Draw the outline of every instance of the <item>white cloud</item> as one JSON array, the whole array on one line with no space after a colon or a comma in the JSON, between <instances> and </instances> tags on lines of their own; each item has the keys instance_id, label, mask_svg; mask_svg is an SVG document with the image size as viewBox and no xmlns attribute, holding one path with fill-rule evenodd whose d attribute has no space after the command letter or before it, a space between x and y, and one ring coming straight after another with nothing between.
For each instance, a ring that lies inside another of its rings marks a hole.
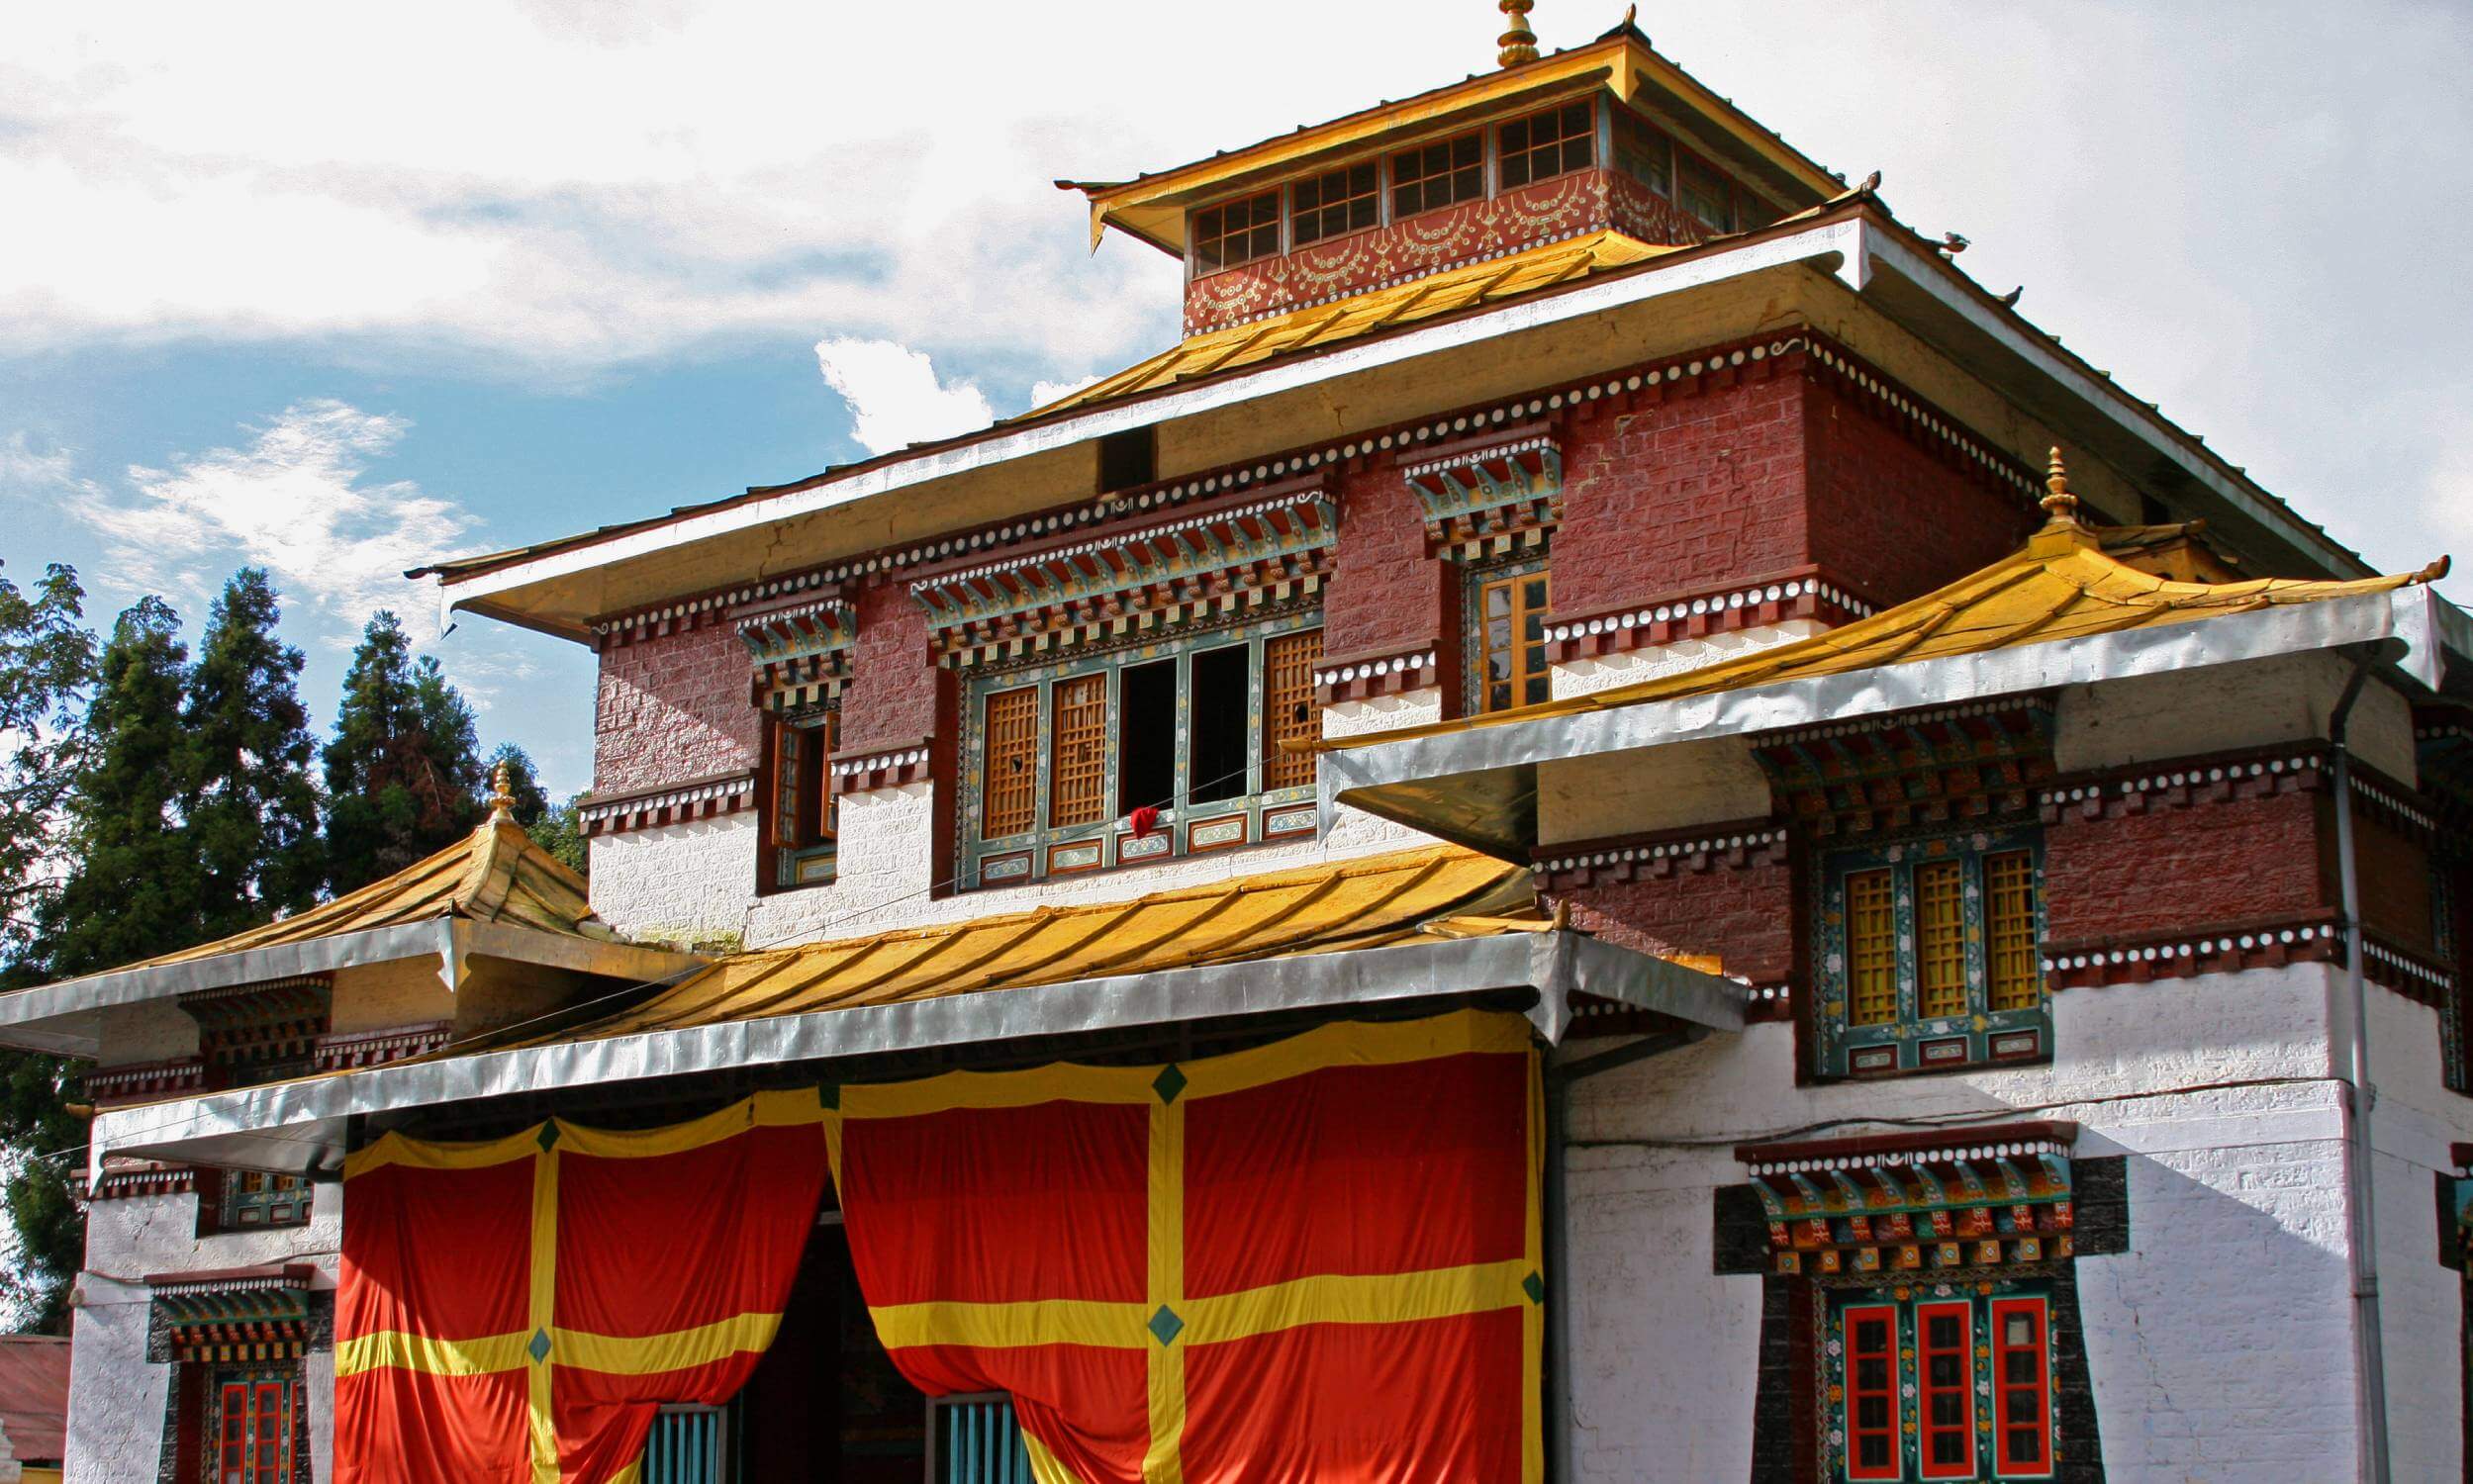
<instances>
[{"instance_id":1,"label":"white cloud","mask_svg":"<svg viewBox=\"0 0 2473 1484\"><path fill-rule=\"evenodd\" d=\"M1029 406L1035 410L1093 385L1102 378L1093 375L1074 380L1055 381L1043 380L1033 383Z\"/></svg>"},{"instance_id":2,"label":"white cloud","mask_svg":"<svg viewBox=\"0 0 2473 1484\"><path fill-rule=\"evenodd\" d=\"M292 606L306 601L334 632L355 629L375 608L393 607L416 634L431 632L434 616L421 592L401 577L406 569L458 548L478 522L452 501L426 493L413 481L372 479L371 466L391 452L409 427L408 420L323 398L294 404L255 429L244 446L216 448L175 460L165 469L131 465L121 485L71 478L56 461L54 473L80 496L68 508L96 532L106 551L108 579L118 586L204 599L239 564L264 566Z\"/></svg>"},{"instance_id":3,"label":"white cloud","mask_svg":"<svg viewBox=\"0 0 2473 1484\"><path fill-rule=\"evenodd\" d=\"M968 381L940 382L929 356L890 341L836 337L818 342L814 348L824 380L852 409L854 439L873 453L885 453L915 443L981 429L994 420L992 407L980 389Z\"/></svg>"}]
</instances>

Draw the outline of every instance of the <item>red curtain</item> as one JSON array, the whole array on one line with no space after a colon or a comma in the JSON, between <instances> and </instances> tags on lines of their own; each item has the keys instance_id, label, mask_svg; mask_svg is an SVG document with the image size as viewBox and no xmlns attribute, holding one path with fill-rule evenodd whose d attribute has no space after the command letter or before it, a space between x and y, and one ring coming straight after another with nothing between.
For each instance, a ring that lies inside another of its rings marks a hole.
<instances>
[{"instance_id":1,"label":"red curtain","mask_svg":"<svg viewBox=\"0 0 2473 1484\"><path fill-rule=\"evenodd\" d=\"M843 1087L831 1119L836 1177L860 1282L882 1339L904 1375L929 1394L1009 1391L1044 1473L1103 1484L1297 1481L1526 1481L1542 1477L1539 1373L1542 1340L1537 1072L1526 1022L1519 1016L1470 1012L1403 1024L1331 1026L1267 1048L1180 1066L959 1073L910 1084Z\"/></svg>"},{"instance_id":2,"label":"red curtain","mask_svg":"<svg viewBox=\"0 0 2473 1484\"><path fill-rule=\"evenodd\" d=\"M389 1135L347 1163L341 1284L336 1313L336 1477L339 1484L609 1484L634 1465L659 1403L720 1403L737 1391L772 1338L814 1218L824 1176L820 1107L813 1091L762 1094L703 1120L651 1132L612 1133L555 1122L492 1144L433 1145Z\"/></svg>"}]
</instances>

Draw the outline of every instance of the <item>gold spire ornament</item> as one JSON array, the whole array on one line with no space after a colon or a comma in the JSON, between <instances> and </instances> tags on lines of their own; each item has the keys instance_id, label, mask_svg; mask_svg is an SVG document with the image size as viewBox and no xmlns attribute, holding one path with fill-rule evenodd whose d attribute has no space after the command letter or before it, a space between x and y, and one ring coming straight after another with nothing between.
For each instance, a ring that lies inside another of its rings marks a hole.
<instances>
[{"instance_id":1,"label":"gold spire ornament","mask_svg":"<svg viewBox=\"0 0 2473 1484\"><path fill-rule=\"evenodd\" d=\"M1537 38L1527 22L1527 13L1533 8L1534 0L1498 0L1498 8L1508 19L1507 28L1498 39L1498 62L1501 67L1508 68L1539 59Z\"/></svg>"},{"instance_id":2,"label":"gold spire ornament","mask_svg":"<svg viewBox=\"0 0 2473 1484\"><path fill-rule=\"evenodd\" d=\"M2056 445L2049 448L2046 487L2047 493L2040 502L2042 508L2051 519L2076 522L2080 506L2077 497L2069 490L2067 473L2060 450Z\"/></svg>"},{"instance_id":3,"label":"gold spire ornament","mask_svg":"<svg viewBox=\"0 0 2473 1484\"><path fill-rule=\"evenodd\" d=\"M511 819L516 800L512 792L512 774L510 766L502 761L494 768L492 776L493 794L490 800L492 820Z\"/></svg>"}]
</instances>

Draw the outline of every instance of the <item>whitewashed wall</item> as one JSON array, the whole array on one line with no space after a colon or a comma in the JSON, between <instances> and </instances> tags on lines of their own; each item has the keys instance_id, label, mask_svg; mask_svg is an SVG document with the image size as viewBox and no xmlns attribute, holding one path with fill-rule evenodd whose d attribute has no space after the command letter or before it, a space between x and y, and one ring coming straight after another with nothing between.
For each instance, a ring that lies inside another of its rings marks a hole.
<instances>
[{"instance_id":1,"label":"whitewashed wall","mask_svg":"<svg viewBox=\"0 0 2473 1484\"><path fill-rule=\"evenodd\" d=\"M1750 1467L1761 1279L1711 1274L1712 1192L1747 1178L1730 1146L1830 1120L1880 1116L1978 1115L2078 1120L2081 1157L2128 1156L2131 1252L2078 1259L2077 1272L2108 1478L2117 1482L2351 1478L2355 1445L2340 1090L2330 1078L2327 1016L2337 972L2302 966L2153 984L2068 990L2055 997L2055 1063L1876 1083L1796 1088L1792 1027L1766 1023L1578 1084L1572 1111L1574 1140L1618 1142L1571 1152L1576 1465L1585 1480L1743 1479ZM2418 1422L2404 1478L2450 1478L2453 1454L2435 1433L2456 1426L2453 1403ZM2410 1214L2430 1226L2427 1172L2413 1171L2382 1245L2405 1263ZM2412 1363L2430 1367L2432 1390L2454 1385L2455 1362L2417 1340ZM2261 1085L2150 1095L2151 1091L2231 1082Z\"/></svg>"},{"instance_id":2,"label":"whitewashed wall","mask_svg":"<svg viewBox=\"0 0 2473 1484\"><path fill-rule=\"evenodd\" d=\"M149 1274L302 1262L318 1267L317 1288L333 1289L341 1228L341 1185L330 1182L316 1187L313 1219L307 1226L197 1237L197 1195L186 1193L98 1201L88 1219L86 1267L75 1284L66 1480L71 1484L139 1484L156 1477L172 1366L144 1359L151 1294L143 1279ZM309 1355L305 1368L313 1479L330 1480L333 1443L333 1355L325 1352Z\"/></svg>"},{"instance_id":3,"label":"whitewashed wall","mask_svg":"<svg viewBox=\"0 0 2473 1484\"><path fill-rule=\"evenodd\" d=\"M589 841L590 898L597 913L620 933L639 941L698 945L742 933L755 880L759 817L751 809L673 825L596 836Z\"/></svg>"}]
</instances>

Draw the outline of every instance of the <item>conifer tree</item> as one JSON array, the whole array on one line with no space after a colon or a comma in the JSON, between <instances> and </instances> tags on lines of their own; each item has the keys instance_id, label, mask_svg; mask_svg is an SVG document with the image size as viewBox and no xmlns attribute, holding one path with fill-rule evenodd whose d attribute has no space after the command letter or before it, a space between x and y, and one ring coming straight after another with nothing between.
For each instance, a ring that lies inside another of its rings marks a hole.
<instances>
[{"instance_id":1,"label":"conifer tree","mask_svg":"<svg viewBox=\"0 0 2473 1484\"><path fill-rule=\"evenodd\" d=\"M237 932L308 903L320 884L317 794L309 770L315 751L297 687L304 653L275 636L278 602L263 570L246 567L234 576L212 610L183 714L189 745L185 812L201 870L203 930L209 940Z\"/></svg>"},{"instance_id":2,"label":"conifer tree","mask_svg":"<svg viewBox=\"0 0 2473 1484\"><path fill-rule=\"evenodd\" d=\"M110 970L202 941L201 872L181 811L189 751L182 718L189 667L176 613L158 598L146 597L121 614L101 655L100 673L87 713L85 751L66 809L67 874L38 915L42 966L48 977L59 978Z\"/></svg>"},{"instance_id":3,"label":"conifer tree","mask_svg":"<svg viewBox=\"0 0 2473 1484\"><path fill-rule=\"evenodd\" d=\"M408 638L394 613L382 610L371 618L347 673L334 735L323 750L327 801L326 872L329 888L338 894L376 881L450 844L479 821L481 773L472 713L430 656L414 663Z\"/></svg>"},{"instance_id":4,"label":"conifer tree","mask_svg":"<svg viewBox=\"0 0 2473 1484\"><path fill-rule=\"evenodd\" d=\"M55 564L28 591L0 576L0 727L14 744L0 758L0 890L6 893L0 916L0 989L24 988L42 977L31 947L42 903L58 886L63 808L84 755L84 704L97 665L96 639L83 625L82 593L72 569ZM9 1151L5 1189L0 1191L14 1234L12 1260L0 1265L0 1291L19 1326L64 1334L68 1283L82 1253L82 1226L68 1183L68 1171L85 1141L84 1126L66 1110L76 1085L73 1063L30 1052L0 1051L0 1142Z\"/></svg>"}]
</instances>

